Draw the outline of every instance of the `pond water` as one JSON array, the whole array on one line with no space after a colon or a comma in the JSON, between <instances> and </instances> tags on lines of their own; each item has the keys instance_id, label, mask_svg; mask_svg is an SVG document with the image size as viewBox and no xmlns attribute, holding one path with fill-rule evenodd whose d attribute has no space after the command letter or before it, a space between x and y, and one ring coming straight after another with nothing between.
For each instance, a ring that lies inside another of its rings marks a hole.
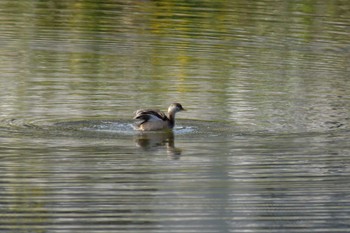
<instances>
[{"instance_id":1,"label":"pond water","mask_svg":"<svg viewBox=\"0 0 350 233\"><path fill-rule=\"evenodd\" d=\"M350 68L350 3L346 1L216 1L131 1L15 1L5 0L0 2L0 60L0 196L0 231L5 232L288 232L350 232L350 84L349 80ZM139 108L154 107L165 111L171 102L180 102L188 111L178 113L175 130L163 132L137 132L132 127L133 112Z\"/></svg>"}]
</instances>

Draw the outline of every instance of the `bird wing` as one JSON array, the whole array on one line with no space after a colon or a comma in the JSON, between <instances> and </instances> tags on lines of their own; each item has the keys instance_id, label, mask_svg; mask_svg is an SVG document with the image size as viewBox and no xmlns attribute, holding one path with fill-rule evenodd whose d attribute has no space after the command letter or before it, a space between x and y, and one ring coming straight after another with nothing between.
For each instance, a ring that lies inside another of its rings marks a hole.
<instances>
[{"instance_id":1,"label":"bird wing","mask_svg":"<svg viewBox=\"0 0 350 233\"><path fill-rule=\"evenodd\" d=\"M165 113L162 112L158 110L142 109L141 110L137 110L135 113L134 119L136 119L141 120L141 122L137 124L140 125L146 122L151 121L157 121L161 120L162 121L166 121L168 118Z\"/></svg>"}]
</instances>

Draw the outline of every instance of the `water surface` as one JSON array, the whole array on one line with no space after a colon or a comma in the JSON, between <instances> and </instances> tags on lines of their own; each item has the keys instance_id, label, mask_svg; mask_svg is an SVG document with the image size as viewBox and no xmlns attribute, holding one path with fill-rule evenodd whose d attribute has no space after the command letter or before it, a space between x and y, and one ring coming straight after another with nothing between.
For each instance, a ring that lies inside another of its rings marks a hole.
<instances>
[{"instance_id":1,"label":"water surface","mask_svg":"<svg viewBox=\"0 0 350 233\"><path fill-rule=\"evenodd\" d=\"M0 229L5 232L280 232L346 232L350 231L349 110L349 41L350 5L345 1L282 2L204 1L193 3L189 1L105 1L97 3L89 1L32 2L24 1L1 1L0 16L3 22L0 28L0 169ZM171 132L139 132L132 129L132 114L136 109L153 107L165 110L171 102L180 102L188 111L179 113L176 128Z\"/></svg>"}]
</instances>

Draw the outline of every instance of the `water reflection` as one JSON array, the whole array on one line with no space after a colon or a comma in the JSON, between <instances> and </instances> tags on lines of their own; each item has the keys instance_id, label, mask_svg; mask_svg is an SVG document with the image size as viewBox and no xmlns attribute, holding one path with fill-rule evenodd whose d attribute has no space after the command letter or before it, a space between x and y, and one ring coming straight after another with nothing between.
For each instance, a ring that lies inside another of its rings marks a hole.
<instances>
[{"instance_id":1,"label":"water reflection","mask_svg":"<svg viewBox=\"0 0 350 233\"><path fill-rule=\"evenodd\" d=\"M171 130L164 130L166 131L150 132L142 132L138 133L135 137L135 141L139 147L143 148L145 150L165 150L168 156L173 159L179 159L181 155L182 150L179 148L175 147L175 139L174 132Z\"/></svg>"}]
</instances>

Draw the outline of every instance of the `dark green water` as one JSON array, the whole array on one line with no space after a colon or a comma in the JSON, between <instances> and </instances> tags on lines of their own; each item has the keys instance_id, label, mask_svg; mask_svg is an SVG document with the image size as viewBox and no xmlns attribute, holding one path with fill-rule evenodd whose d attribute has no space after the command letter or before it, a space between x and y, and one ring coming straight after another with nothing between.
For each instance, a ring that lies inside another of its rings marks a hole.
<instances>
[{"instance_id":1,"label":"dark green water","mask_svg":"<svg viewBox=\"0 0 350 233\"><path fill-rule=\"evenodd\" d=\"M291 2L261 1L102 1L0 1L0 167L0 231L5 232L263 232L350 232L350 226L350 117L349 46L350 4L346 1L295 1ZM174 101L181 103L188 111L179 113L176 127L173 132L140 133L133 130L131 121L134 110L145 107L165 109Z\"/></svg>"}]
</instances>

